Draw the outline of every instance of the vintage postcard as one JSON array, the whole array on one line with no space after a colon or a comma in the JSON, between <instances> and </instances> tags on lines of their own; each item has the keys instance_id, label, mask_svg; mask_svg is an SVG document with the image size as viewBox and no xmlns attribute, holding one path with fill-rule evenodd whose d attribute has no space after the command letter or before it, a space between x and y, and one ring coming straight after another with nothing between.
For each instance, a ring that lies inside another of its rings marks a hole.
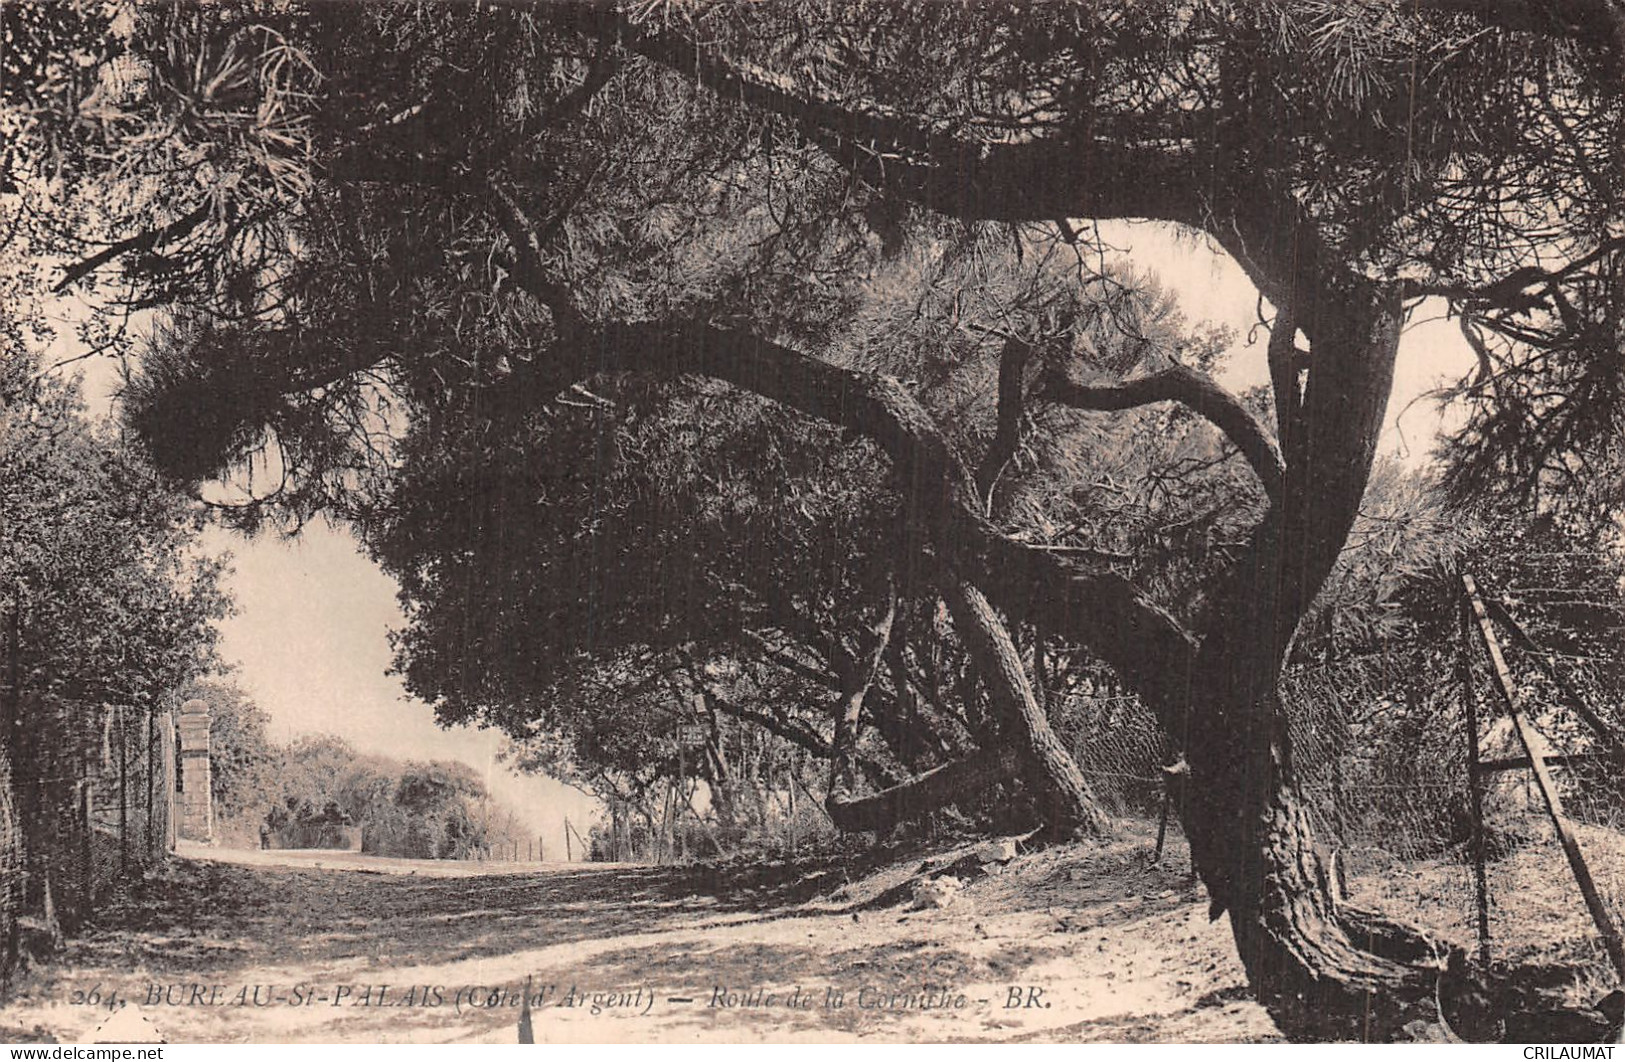
<instances>
[{"instance_id":1,"label":"vintage postcard","mask_svg":"<svg viewBox=\"0 0 1625 1062\"><path fill-rule=\"evenodd\" d=\"M0 1039L21 1044L1022 1043L1527 1042L1553 1058L1609 1057L1625 1019L1625 36L1615 0L1073 0L1066 2L623 0L5 0L0 161Z\"/></svg>"}]
</instances>

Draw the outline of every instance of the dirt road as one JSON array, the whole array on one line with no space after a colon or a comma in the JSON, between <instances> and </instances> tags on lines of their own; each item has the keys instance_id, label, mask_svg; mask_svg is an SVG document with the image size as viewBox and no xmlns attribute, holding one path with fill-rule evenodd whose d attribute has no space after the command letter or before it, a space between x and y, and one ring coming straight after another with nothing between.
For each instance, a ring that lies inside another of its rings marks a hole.
<instances>
[{"instance_id":1,"label":"dirt road","mask_svg":"<svg viewBox=\"0 0 1625 1062\"><path fill-rule=\"evenodd\" d=\"M140 1029L139 1017L167 1041L515 1042L527 981L536 1041L1127 1040L1221 1041L1275 1038L1269 1019L1246 995L1226 923L1209 923L1182 849L1151 867L1147 840L1136 836L1105 846L1073 846L1036 852L966 886L945 909L909 910L909 882L928 858L922 852L864 875L773 866L712 871L650 867L423 863L333 854L187 851L53 958L27 972L0 1014L0 1038L94 1039L105 1022Z\"/></svg>"}]
</instances>

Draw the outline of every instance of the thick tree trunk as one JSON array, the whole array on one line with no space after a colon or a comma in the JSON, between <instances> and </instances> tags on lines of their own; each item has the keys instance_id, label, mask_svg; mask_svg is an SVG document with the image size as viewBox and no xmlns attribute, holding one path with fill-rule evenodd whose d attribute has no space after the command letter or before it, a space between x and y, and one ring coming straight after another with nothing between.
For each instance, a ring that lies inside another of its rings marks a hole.
<instances>
[{"instance_id":1,"label":"thick tree trunk","mask_svg":"<svg viewBox=\"0 0 1625 1062\"><path fill-rule=\"evenodd\" d=\"M1285 716L1275 691L1276 669L1265 661L1266 643L1256 630L1228 640L1236 655L1201 674L1206 693L1193 711L1223 724L1192 726L1184 817L1194 865L1208 889L1214 915L1227 910L1239 953L1256 994L1288 1038L1305 1041L1393 1039L1409 1020L1435 1018L1435 987L1448 950L1411 930L1338 901L1328 855L1318 843L1306 804L1291 778Z\"/></svg>"},{"instance_id":2,"label":"thick tree trunk","mask_svg":"<svg viewBox=\"0 0 1625 1062\"><path fill-rule=\"evenodd\" d=\"M1287 1037L1302 1040L1392 1040L1411 1019L1437 1017L1437 987L1448 952L1418 932L1339 903L1328 863L1293 778L1287 716L1278 694L1279 676L1299 621L1336 561L1363 495L1390 389L1400 321L1398 299L1371 286L1358 286L1336 298L1321 290L1311 318L1314 369L1302 400L1308 432L1289 441L1284 494L1260 524L1238 566L1212 596L1188 695L1152 703L1191 765L1181 803L1194 864L1210 894L1214 916L1226 910L1253 988Z\"/></svg>"},{"instance_id":3,"label":"thick tree trunk","mask_svg":"<svg viewBox=\"0 0 1625 1062\"><path fill-rule=\"evenodd\" d=\"M845 832L870 831L885 832L900 824L951 804L969 793L981 793L1015 778L1023 764L1022 758L1012 749L993 749L982 751L926 772L912 779L869 796L854 798L841 794L832 794L826 802L826 809L837 828Z\"/></svg>"},{"instance_id":4,"label":"thick tree trunk","mask_svg":"<svg viewBox=\"0 0 1625 1062\"><path fill-rule=\"evenodd\" d=\"M1109 822L1096 804L1079 769L1054 732L1036 698L1017 649L1005 624L979 590L966 581L949 577L942 587L955 627L987 689L1001 725L1001 737L1030 765L1029 782L1037 796L1047 830L1056 836L1108 834Z\"/></svg>"},{"instance_id":5,"label":"thick tree trunk","mask_svg":"<svg viewBox=\"0 0 1625 1062\"><path fill-rule=\"evenodd\" d=\"M983 595L970 584L948 576L942 588L958 633L987 689L1000 725L996 743L970 757L942 766L876 795L859 799L850 797L845 787L832 787L826 806L835 825L842 830L882 830L947 805L969 793L980 793L999 783L1020 776L1036 794L1047 831L1056 836L1100 835L1109 831L1108 821L1096 804L1080 771L1053 731L1037 702L1018 652L1006 626Z\"/></svg>"},{"instance_id":6,"label":"thick tree trunk","mask_svg":"<svg viewBox=\"0 0 1625 1062\"><path fill-rule=\"evenodd\" d=\"M1253 883L1256 892L1232 891L1229 913L1238 950L1257 996L1289 1039L1318 1042L1330 1040L1387 1041L1400 1036L1403 1025L1414 1020L1436 1021L1439 979L1445 975L1450 950L1415 930L1354 907L1338 904L1328 858L1316 842L1305 806L1293 786L1281 784L1268 807L1250 817L1226 858L1231 879Z\"/></svg>"},{"instance_id":7,"label":"thick tree trunk","mask_svg":"<svg viewBox=\"0 0 1625 1062\"><path fill-rule=\"evenodd\" d=\"M1472 1038L1530 1040L1529 1028L1548 1030L1536 1039L1598 1042L1620 1023L1620 1015L1569 1006L1527 970L1473 970L1464 951L1398 922L1339 900L1328 852L1318 841L1305 799L1292 780L1285 714L1276 690L1279 659L1262 618L1253 626L1238 624L1205 654L1197 685L1205 693L1193 709L1184 820L1194 865L1209 890L1214 915L1227 910L1236 944L1253 989L1286 1036L1301 1041L1400 1039L1408 1022L1448 1020L1458 1034Z\"/></svg>"}]
</instances>

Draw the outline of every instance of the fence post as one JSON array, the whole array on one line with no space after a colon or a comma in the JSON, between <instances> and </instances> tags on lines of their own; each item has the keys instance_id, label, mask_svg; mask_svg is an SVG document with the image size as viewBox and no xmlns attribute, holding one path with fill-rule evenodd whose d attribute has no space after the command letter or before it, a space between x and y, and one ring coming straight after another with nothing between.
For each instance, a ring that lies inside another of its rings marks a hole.
<instances>
[{"instance_id":1,"label":"fence post","mask_svg":"<svg viewBox=\"0 0 1625 1062\"><path fill-rule=\"evenodd\" d=\"M128 877L130 869L129 792L128 777L128 715L125 706L119 704L116 708L119 749L119 802L120 877Z\"/></svg>"},{"instance_id":2,"label":"fence post","mask_svg":"<svg viewBox=\"0 0 1625 1062\"><path fill-rule=\"evenodd\" d=\"M1152 863L1159 864L1163 854L1171 804L1171 798L1169 782L1165 776L1163 782L1157 833Z\"/></svg>"},{"instance_id":3,"label":"fence post","mask_svg":"<svg viewBox=\"0 0 1625 1062\"><path fill-rule=\"evenodd\" d=\"M80 855L83 862L83 876L81 884L81 908L76 916L75 923L80 923L89 916L94 907L95 891L95 881L92 783L87 777L79 782L79 792L78 825L80 833Z\"/></svg>"},{"instance_id":4,"label":"fence post","mask_svg":"<svg viewBox=\"0 0 1625 1062\"><path fill-rule=\"evenodd\" d=\"M1536 786L1544 800L1562 849L1568 861L1587 908L1602 938L1605 950L1620 977L1625 980L1625 945L1599 894L1576 838L1568 826L1562 801L1535 738L1521 712L1507 666L1472 577L1464 574L1463 581L1489 659L1496 686L1509 713L1515 731L1528 757Z\"/></svg>"},{"instance_id":5,"label":"fence post","mask_svg":"<svg viewBox=\"0 0 1625 1062\"><path fill-rule=\"evenodd\" d=\"M1487 967L1490 960L1490 933L1488 910L1486 837L1483 814L1483 773L1480 769L1479 724L1475 691L1473 687L1470 653L1471 621L1469 603L1464 597L1461 608L1461 638L1458 655L1458 669L1465 712L1465 723L1467 734L1467 779L1469 784L1471 821L1480 963Z\"/></svg>"}]
</instances>

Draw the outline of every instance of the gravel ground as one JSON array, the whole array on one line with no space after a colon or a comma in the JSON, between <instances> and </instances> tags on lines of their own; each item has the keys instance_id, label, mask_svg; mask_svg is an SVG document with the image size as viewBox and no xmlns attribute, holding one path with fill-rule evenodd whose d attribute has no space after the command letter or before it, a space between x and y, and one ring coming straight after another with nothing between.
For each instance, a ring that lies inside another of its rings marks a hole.
<instances>
[{"instance_id":1,"label":"gravel ground","mask_svg":"<svg viewBox=\"0 0 1625 1062\"><path fill-rule=\"evenodd\" d=\"M1131 828L1116 842L1039 850L967 882L945 908L911 910L911 879L970 850L921 851L858 874L838 864L679 868L550 864L452 864L335 854L188 849L60 953L28 970L0 1015L0 1037L84 1042L149 1029L171 1042L516 1042L527 982L536 1041L694 1042L699 1041L1257 1041L1277 1038L1269 1017L1247 997L1226 922L1211 923L1177 841L1159 867L1149 864L1150 838Z\"/></svg>"}]
</instances>

